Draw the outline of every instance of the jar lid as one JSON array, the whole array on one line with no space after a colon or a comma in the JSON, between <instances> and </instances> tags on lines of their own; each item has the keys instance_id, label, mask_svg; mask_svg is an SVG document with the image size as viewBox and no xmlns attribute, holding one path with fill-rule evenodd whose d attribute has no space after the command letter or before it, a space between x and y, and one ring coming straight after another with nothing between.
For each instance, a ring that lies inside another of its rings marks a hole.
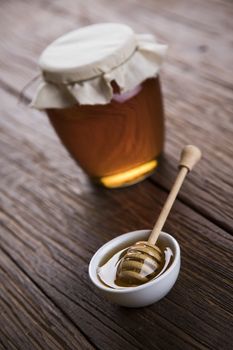
<instances>
[{"instance_id":1,"label":"jar lid","mask_svg":"<svg viewBox=\"0 0 233 350\"><path fill-rule=\"evenodd\" d=\"M106 104L111 101L113 94L111 82L116 81L121 93L129 91L146 79L157 74L166 50L166 45L158 44L152 35L136 35L132 29L126 25L114 23L102 23L85 27L71 32L57 39L46 48L40 56L39 63L42 73L42 81L31 105L38 109L51 108L62 108L70 106L78 102L80 104Z\"/></svg>"}]
</instances>

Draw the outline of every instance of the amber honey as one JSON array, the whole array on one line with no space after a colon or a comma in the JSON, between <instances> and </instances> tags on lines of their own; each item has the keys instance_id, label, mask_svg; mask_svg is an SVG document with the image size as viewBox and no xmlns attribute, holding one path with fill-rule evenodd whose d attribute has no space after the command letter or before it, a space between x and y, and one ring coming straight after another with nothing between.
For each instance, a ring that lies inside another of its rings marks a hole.
<instances>
[{"instance_id":1,"label":"amber honey","mask_svg":"<svg viewBox=\"0 0 233 350\"><path fill-rule=\"evenodd\" d=\"M158 267L151 266L150 260L145 259L139 268L134 264L134 272L135 272L143 277L147 277L143 282L143 278L141 283L135 283L134 279L130 278L125 279L119 278L118 270L130 247L122 249L111 256L103 265L99 266L97 270L97 274L101 282L104 285L114 289L119 289L127 287L137 287L138 285L146 283L160 276L171 266L173 259L173 253L170 247L161 247L162 254L162 258ZM153 271L151 274L151 267ZM145 274L146 270L149 272Z\"/></svg>"},{"instance_id":2,"label":"amber honey","mask_svg":"<svg viewBox=\"0 0 233 350\"><path fill-rule=\"evenodd\" d=\"M164 121L162 99L159 77L148 79L138 86L130 93L123 94L115 93L110 103L103 105L75 105L69 108L57 109L47 109L47 113L52 124L62 142L72 156L92 180L109 188L125 186L139 181L153 172L158 164L158 158L162 151L164 140Z\"/></svg>"}]
</instances>

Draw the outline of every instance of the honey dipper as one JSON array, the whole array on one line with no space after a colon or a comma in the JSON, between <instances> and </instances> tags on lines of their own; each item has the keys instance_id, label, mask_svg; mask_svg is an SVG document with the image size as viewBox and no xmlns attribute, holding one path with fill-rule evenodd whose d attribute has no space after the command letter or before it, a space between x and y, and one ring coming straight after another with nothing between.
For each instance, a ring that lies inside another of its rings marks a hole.
<instances>
[{"instance_id":1,"label":"honey dipper","mask_svg":"<svg viewBox=\"0 0 233 350\"><path fill-rule=\"evenodd\" d=\"M161 231L178 193L187 174L201 158L201 153L200 149L192 145L186 145L182 151L179 166L179 171L174 184L170 192L154 227L147 241L136 242L133 246L129 247L126 253L118 265L116 275L116 284L123 286L135 286L143 284L155 277L161 270L163 266L162 262L164 261L163 253L157 245L155 245Z\"/></svg>"}]
</instances>

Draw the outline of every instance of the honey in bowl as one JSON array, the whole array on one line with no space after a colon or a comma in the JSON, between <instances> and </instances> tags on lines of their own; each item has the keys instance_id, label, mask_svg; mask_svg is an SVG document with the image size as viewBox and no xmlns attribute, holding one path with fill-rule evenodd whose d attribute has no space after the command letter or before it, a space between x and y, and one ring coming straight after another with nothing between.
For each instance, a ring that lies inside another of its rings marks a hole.
<instances>
[{"instance_id":1,"label":"honey in bowl","mask_svg":"<svg viewBox=\"0 0 233 350\"><path fill-rule=\"evenodd\" d=\"M127 278L122 279L121 275L118 274L122 272L121 264L125 256L132 247L125 248L112 255L102 266L98 267L97 274L101 282L104 285L110 288L117 289L132 287L136 287L139 285L144 284L157 278L163 274L170 266L173 260L173 253L170 247L164 246L159 247L162 252L162 259L156 268L151 263L151 259L144 259L142 264L139 260L140 265L136 266L134 264L134 272L137 274L141 274L142 276L141 284L131 276Z\"/></svg>"}]
</instances>

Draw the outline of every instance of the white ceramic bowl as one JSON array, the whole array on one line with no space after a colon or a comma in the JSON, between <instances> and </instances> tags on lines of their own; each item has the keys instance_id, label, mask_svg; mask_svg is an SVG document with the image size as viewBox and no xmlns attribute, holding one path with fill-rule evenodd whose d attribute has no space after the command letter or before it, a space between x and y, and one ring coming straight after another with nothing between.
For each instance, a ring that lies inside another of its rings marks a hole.
<instances>
[{"instance_id":1,"label":"white ceramic bowl","mask_svg":"<svg viewBox=\"0 0 233 350\"><path fill-rule=\"evenodd\" d=\"M97 268L102 265L114 254L118 251L133 244L138 241L147 240L151 231L149 230L138 230L121 235L108 242L97 251L92 258L89 265L89 277L93 283L106 298L115 303L127 307L141 307L149 305L158 301L168 293L176 281L180 270L180 248L178 243L173 236L161 231L158 242L163 246L170 247L173 252L173 260L171 266L160 276L158 278L137 287L133 287L122 289L112 289L102 284L99 279L97 273Z\"/></svg>"}]
</instances>

